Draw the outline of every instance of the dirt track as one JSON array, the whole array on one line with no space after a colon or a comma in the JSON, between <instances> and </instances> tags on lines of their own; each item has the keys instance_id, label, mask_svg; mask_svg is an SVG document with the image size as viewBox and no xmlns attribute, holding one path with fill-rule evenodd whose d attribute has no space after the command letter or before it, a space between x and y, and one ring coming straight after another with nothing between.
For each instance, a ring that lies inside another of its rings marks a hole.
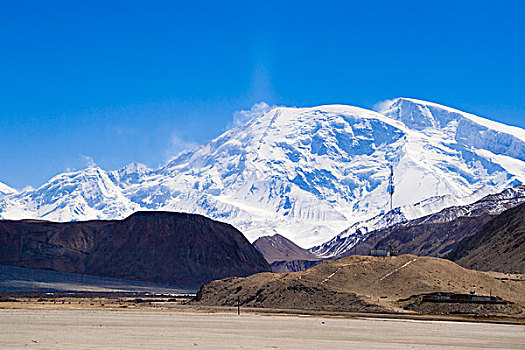
<instances>
[{"instance_id":1,"label":"dirt track","mask_svg":"<svg viewBox=\"0 0 525 350\"><path fill-rule=\"evenodd\" d=\"M233 314L177 312L162 310L111 310L89 309L69 310L5 309L0 311L0 349L24 348L43 349L91 349L95 348L114 349L230 349L340 349L348 348L401 349L453 348L458 349L523 349L525 345L525 327L518 325L505 325L446 322L379 319L350 319L294 316L265 316L250 314L238 316Z\"/></svg>"}]
</instances>

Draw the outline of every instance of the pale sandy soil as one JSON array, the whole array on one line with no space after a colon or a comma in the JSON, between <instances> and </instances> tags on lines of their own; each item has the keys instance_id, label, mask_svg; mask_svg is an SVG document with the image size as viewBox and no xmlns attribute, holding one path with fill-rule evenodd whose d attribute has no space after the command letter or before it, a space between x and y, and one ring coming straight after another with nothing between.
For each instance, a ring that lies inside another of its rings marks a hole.
<instances>
[{"instance_id":1,"label":"pale sandy soil","mask_svg":"<svg viewBox=\"0 0 525 350\"><path fill-rule=\"evenodd\" d=\"M66 309L1 309L0 314L0 349L220 349L422 349L443 348L466 349L525 349L525 327L520 325L480 324L475 323L354 318L335 318L302 316L274 316L251 314L238 316L234 314L181 312L164 310Z\"/></svg>"}]
</instances>

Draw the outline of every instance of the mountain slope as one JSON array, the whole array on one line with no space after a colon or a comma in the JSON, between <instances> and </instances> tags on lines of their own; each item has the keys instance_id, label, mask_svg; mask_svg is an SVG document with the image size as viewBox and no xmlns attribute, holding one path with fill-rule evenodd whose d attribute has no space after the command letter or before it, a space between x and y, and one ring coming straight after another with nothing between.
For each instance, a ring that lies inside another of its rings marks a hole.
<instances>
[{"instance_id":1,"label":"mountain slope","mask_svg":"<svg viewBox=\"0 0 525 350\"><path fill-rule=\"evenodd\" d=\"M272 236L264 236L257 239L253 244L264 256L267 261L271 264L275 261L290 260L318 260L317 256L305 249L300 247L291 241L280 235L277 234Z\"/></svg>"},{"instance_id":2,"label":"mountain slope","mask_svg":"<svg viewBox=\"0 0 525 350\"><path fill-rule=\"evenodd\" d=\"M364 222L357 223L323 244L309 249L313 254L325 258L345 256L356 252L360 254L368 254L370 249L388 247L391 243L394 248L402 253L443 257L463 238L475 233L496 214L525 202L525 184L509 188L497 194L489 195L471 204L446 208L436 213L412 220L399 222L399 210L395 210L392 221L397 224L393 225L392 236L390 240L388 227L389 219L388 213Z\"/></svg>"},{"instance_id":3,"label":"mountain slope","mask_svg":"<svg viewBox=\"0 0 525 350\"><path fill-rule=\"evenodd\" d=\"M485 213L477 216L462 216L450 221L444 222L425 222L413 225L411 221L405 224L399 224L393 227L391 236L388 228L372 231L368 237L360 242L356 246L337 257L357 254L368 255L372 249L390 249L390 247L401 254L412 254L420 256L428 256L444 258L458 243L462 239L478 232L483 226L497 215L492 213Z\"/></svg>"},{"instance_id":4,"label":"mountain slope","mask_svg":"<svg viewBox=\"0 0 525 350\"><path fill-rule=\"evenodd\" d=\"M230 225L214 221L198 215L160 212L138 212L121 221L94 221L67 223L58 223L42 221L0 221L0 264L37 269L47 269L55 271L160 283L167 285L189 288L196 288L205 282L230 276L244 276L258 272L270 271L269 266L262 256L246 239L241 233Z\"/></svg>"},{"instance_id":5,"label":"mountain slope","mask_svg":"<svg viewBox=\"0 0 525 350\"><path fill-rule=\"evenodd\" d=\"M95 168L59 175L39 189L8 195L0 200L0 218L42 218L61 221L124 217L137 210L161 210L193 212L230 223L245 233L250 240L277 233L303 246L310 247L328 240L351 225L376 218L366 230L384 227L388 222L384 216L388 203L387 190L390 164L394 166L396 221L401 222L434 213L446 207L471 203L487 195L525 182L525 131L497 123L446 107L422 101L400 98L383 105L381 113L344 105L333 105L308 108L275 108L232 129L206 144L179 155L162 168L153 171L140 166L132 166L110 173Z\"/></svg>"},{"instance_id":6,"label":"mountain slope","mask_svg":"<svg viewBox=\"0 0 525 350\"><path fill-rule=\"evenodd\" d=\"M305 249L300 247L288 239L278 234L271 236L264 236L257 239L252 245L261 252L270 265L272 272L281 272L279 273L299 271L305 270L322 262L323 260L319 258L314 254Z\"/></svg>"},{"instance_id":7,"label":"mountain slope","mask_svg":"<svg viewBox=\"0 0 525 350\"><path fill-rule=\"evenodd\" d=\"M460 241L452 252L446 257L465 267L485 271L490 270L511 273L525 273L525 204L520 205L504 212L486 224L479 232Z\"/></svg>"}]
</instances>

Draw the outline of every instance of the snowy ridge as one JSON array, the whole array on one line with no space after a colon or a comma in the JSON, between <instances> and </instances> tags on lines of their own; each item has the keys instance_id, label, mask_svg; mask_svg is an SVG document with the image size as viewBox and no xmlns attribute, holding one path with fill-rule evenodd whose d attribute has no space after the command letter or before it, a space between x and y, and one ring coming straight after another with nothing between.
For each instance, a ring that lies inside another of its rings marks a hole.
<instances>
[{"instance_id":1,"label":"snowy ridge","mask_svg":"<svg viewBox=\"0 0 525 350\"><path fill-rule=\"evenodd\" d=\"M10 195L16 194L19 192L14 189L0 182L0 198Z\"/></svg>"},{"instance_id":2,"label":"snowy ridge","mask_svg":"<svg viewBox=\"0 0 525 350\"><path fill-rule=\"evenodd\" d=\"M385 115L392 116L393 109L401 109L403 104L406 105L410 104L421 109L425 109L432 114L432 111L437 111L438 116L444 112L454 115L458 115L488 129L514 136L525 142L525 130L518 127L507 125L487 119L449 107L435 103L409 98L397 98L386 104L382 104L382 108L379 109L378 112Z\"/></svg>"},{"instance_id":3,"label":"snowy ridge","mask_svg":"<svg viewBox=\"0 0 525 350\"><path fill-rule=\"evenodd\" d=\"M58 221L122 218L137 210L157 210L180 211L202 214L234 225L252 241L263 235L280 234L302 246L311 247L326 242L348 227L363 234L385 224L384 215L388 206L387 190L390 164L394 165L394 204L398 221L409 220L437 212L446 207L469 204L485 196L525 182L525 130L494 122L446 107L418 100L399 98L382 105L381 113L346 105L332 105L307 108L275 108L227 131L210 142L177 156L162 168L153 170L139 164L132 164L120 170L106 172L99 168L90 168L72 173L59 174L37 190L9 194L0 199L0 218L39 218Z\"/></svg>"},{"instance_id":4,"label":"snowy ridge","mask_svg":"<svg viewBox=\"0 0 525 350\"><path fill-rule=\"evenodd\" d=\"M16 219L23 218L38 218L61 222L108 218L124 218L141 208L132 202L122 194L119 188L109 177L105 171L97 167L91 167L80 171L59 174L37 189L6 197L0 204L0 210L4 218Z\"/></svg>"}]
</instances>

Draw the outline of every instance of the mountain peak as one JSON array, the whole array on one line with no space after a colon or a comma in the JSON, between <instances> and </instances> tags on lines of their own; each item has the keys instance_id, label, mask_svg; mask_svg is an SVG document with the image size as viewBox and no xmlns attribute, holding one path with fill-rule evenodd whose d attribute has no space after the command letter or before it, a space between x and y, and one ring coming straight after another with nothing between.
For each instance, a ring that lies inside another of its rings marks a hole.
<instances>
[{"instance_id":1,"label":"mountain peak","mask_svg":"<svg viewBox=\"0 0 525 350\"><path fill-rule=\"evenodd\" d=\"M391 118L402 122L411 129L422 130L429 128L437 128L444 127L441 120L432 113L431 107L441 108L442 106L424 101L408 98L401 97L392 100L388 100L378 105L378 108L380 113Z\"/></svg>"},{"instance_id":2,"label":"mountain peak","mask_svg":"<svg viewBox=\"0 0 525 350\"><path fill-rule=\"evenodd\" d=\"M317 256L307 250L300 247L290 240L279 234L275 234L271 236L263 236L257 239L253 244L264 256L265 258L270 264L276 261L291 260L314 260L318 259Z\"/></svg>"},{"instance_id":3,"label":"mountain peak","mask_svg":"<svg viewBox=\"0 0 525 350\"><path fill-rule=\"evenodd\" d=\"M18 193L18 191L1 182L0 183L0 198L5 196Z\"/></svg>"},{"instance_id":4,"label":"mountain peak","mask_svg":"<svg viewBox=\"0 0 525 350\"><path fill-rule=\"evenodd\" d=\"M119 172L127 174L138 173L143 173L151 171L147 166L141 163L135 162L131 162L119 170Z\"/></svg>"}]
</instances>

